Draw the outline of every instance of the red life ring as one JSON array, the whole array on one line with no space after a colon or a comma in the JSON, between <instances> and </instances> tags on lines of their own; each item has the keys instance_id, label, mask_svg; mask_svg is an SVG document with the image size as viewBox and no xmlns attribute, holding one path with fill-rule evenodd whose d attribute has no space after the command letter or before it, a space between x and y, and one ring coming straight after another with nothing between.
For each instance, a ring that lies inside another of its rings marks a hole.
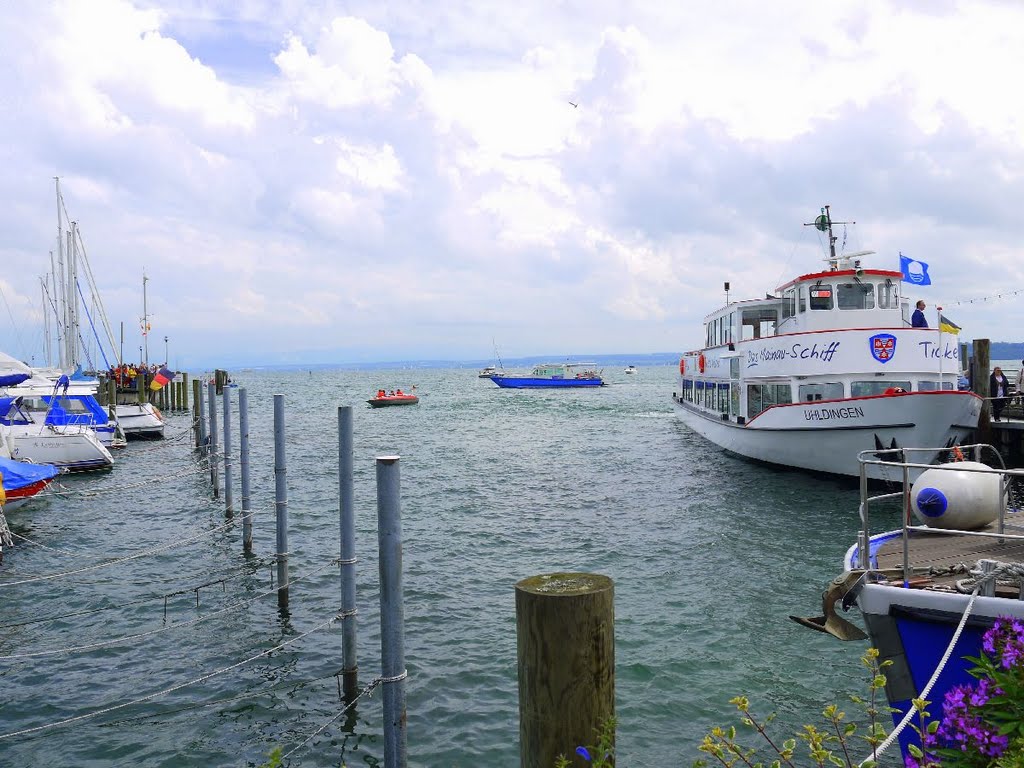
<instances>
[{"instance_id":1,"label":"red life ring","mask_svg":"<svg viewBox=\"0 0 1024 768\"><path fill-rule=\"evenodd\" d=\"M680 375L685 375L685 358L681 358L679 364L679 371Z\"/></svg>"},{"instance_id":2,"label":"red life ring","mask_svg":"<svg viewBox=\"0 0 1024 768\"><path fill-rule=\"evenodd\" d=\"M701 353L698 358L698 366L700 373L704 373L705 367L706 362L703 353Z\"/></svg>"}]
</instances>

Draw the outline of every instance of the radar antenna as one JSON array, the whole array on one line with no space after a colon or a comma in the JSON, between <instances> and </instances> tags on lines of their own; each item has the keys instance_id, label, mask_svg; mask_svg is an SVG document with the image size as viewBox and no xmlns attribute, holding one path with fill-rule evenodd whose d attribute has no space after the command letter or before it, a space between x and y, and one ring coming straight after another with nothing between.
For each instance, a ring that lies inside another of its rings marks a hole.
<instances>
[{"instance_id":1,"label":"radar antenna","mask_svg":"<svg viewBox=\"0 0 1024 768\"><path fill-rule=\"evenodd\" d=\"M820 215L811 223L805 223L804 226L813 226L820 231L828 234L830 254L826 260L830 263L831 269L834 271L838 269L838 259L835 247L835 243L838 238L833 233L832 224L856 224L855 221L847 222L843 221L835 222L830 218L830 205L822 206Z\"/></svg>"}]
</instances>

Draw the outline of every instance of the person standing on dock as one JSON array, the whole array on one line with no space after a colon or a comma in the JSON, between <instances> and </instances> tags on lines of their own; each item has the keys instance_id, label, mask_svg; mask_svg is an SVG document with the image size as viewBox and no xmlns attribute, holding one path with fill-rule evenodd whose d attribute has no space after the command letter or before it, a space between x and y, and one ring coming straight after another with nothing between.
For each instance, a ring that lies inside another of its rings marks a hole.
<instances>
[{"instance_id":1,"label":"person standing on dock","mask_svg":"<svg viewBox=\"0 0 1024 768\"><path fill-rule=\"evenodd\" d=\"M996 366L993 371L990 377L990 395L994 420L998 422L1006 402L1007 396L1009 392L1009 383L1002 371L1001 367Z\"/></svg>"},{"instance_id":2,"label":"person standing on dock","mask_svg":"<svg viewBox=\"0 0 1024 768\"><path fill-rule=\"evenodd\" d=\"M928 324L923 311L926 306L925 302L922 300L918 300L916 304L916 308L912 315L911 324L913 328L927 328Z\"/></svg>"}]
</instances>

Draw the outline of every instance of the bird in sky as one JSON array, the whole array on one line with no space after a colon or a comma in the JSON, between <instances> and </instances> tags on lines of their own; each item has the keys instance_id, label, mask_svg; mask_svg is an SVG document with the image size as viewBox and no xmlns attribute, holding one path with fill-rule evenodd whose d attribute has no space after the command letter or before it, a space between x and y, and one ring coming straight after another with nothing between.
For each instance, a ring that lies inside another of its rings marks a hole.
<instances>
[{"instance_id":1,"label":"bird in sky","mask_svg":"<svg viewBox=\"0 0 1024 768\"><path fill-rule=\"evenodd\" d=\"M579 107L578 106L578 104L570 100L568 103L570 104L575 108Z\"/></svg>"}]
</instances>

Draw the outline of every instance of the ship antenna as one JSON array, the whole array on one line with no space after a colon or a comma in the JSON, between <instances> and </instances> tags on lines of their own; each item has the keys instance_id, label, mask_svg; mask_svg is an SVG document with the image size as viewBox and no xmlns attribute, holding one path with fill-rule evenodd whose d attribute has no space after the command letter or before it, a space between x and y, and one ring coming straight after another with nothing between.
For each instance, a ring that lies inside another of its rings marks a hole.
<instances>
[{"instance_id":1,"label":"ship antenna","mask_svg":"<svg viewBox=\"0 0 1024 768\"><path fill-rule=\"evenodd\" d=\"M804 226L813 226L821 232L827 232L829 241L830 255L828 260L833 270L837 269L837 258L835 244L837 237L833 234L832 223L843 224L854 224L857 222L832 222L830 215L830 205L825 205L821 210L821 214L811 223L805 223Z\"/></svg>"}]
</instances>

